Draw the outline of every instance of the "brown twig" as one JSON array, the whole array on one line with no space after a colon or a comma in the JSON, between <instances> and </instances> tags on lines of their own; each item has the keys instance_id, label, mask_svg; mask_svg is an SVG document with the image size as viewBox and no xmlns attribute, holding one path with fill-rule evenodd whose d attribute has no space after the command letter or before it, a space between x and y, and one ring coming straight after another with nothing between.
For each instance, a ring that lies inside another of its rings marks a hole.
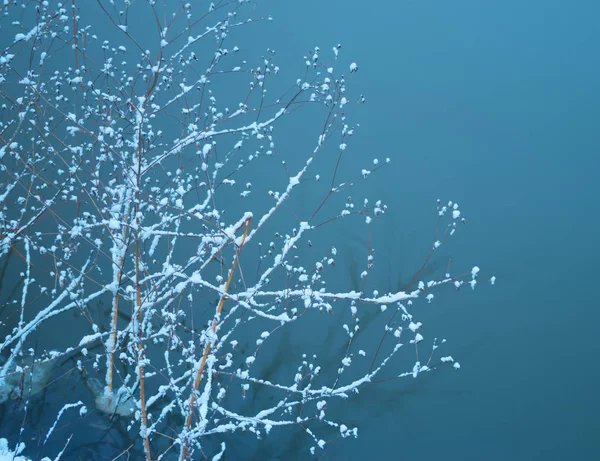
<instances>
[{"instance_id":1,"label":"brown twig","mask_svg":"<svg viewBox=\"0 0 600 461\"><path fill-rule=\"evenodd\" d=\"M191 426L193 415L193 411L196 401L196 393L200 385L202 374L212 347L212 342L208 341L205 347L203 355L197 375L195 380L194 385L190 399L189 408L189 412L185 424L186 431L189 431ZM245 222L245 228L241 243L238 248L223 292L227 295L230 284L239 261L240 252L244 245L251 223L252 218L248 218ZM212 332L216 333L218 322L218 318L221 314L226 297L226 295L222 295L212 325ZM182 461L186 460L189 447L189 441L185 440L183 446L180 459Z\"/></svg>"}]
</instances>

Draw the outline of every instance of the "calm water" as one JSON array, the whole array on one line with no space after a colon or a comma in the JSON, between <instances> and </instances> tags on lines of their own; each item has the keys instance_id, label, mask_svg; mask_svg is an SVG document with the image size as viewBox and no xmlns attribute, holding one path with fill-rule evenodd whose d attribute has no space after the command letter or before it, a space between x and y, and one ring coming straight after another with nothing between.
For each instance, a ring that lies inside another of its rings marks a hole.
<instances>
[{"instance_id":1,"label":"calm water","mask_svg":"<svg viewBox=\"0 0 600 461\"><path fill-rule=\"evenodd\" d=\"M405 383L401 391L363 395L356 411L362 416L360 440L334 445L328 453L330 459L511 460L598 459L600 369L597 364L600 312L596 292L600 254L597 246L600 130L600 46L599 3L548 1L359 2L311 0L289 6L273 1L262 5L276 17L273 34L285 38L285 59L308 53L314 45L344 44L344 56L360 64L353 85L366 95L367 103L356 116L363 127L352 149L394 158L389 168L370 184L392 209L379 236L387 241L396 236L393 265L399 270L412 268L424 248L422 234L430 235L432 220L426 216L436 198L457 200L469 219L468 225L448 249L457 265L475 263L498 276L497 286L438 298L428 328L446 333L451 351L464 365L460 372L430 375L418 383Z\"/></svg>"},{"instance_id":2,"label":"calm water","mask_svg":"<svg viewBox=\"0 0 600 461\"><path fill-rule=\"evenodd\" d=\"M351 121L362 125L351 142L345 172L359 171L375 157L393 159L390 165L357 190L356 197L381 198L389 207L389 214L375 224L372 239L379 252L375 281L383 292L405 286L428 252L435 223L435 199L458 201L468 223L432 263L442 269L451 257L456 272L480 265L483 279L495 274L497 285L438 292L434 303L417 305L419 319L427 320L424 336L448 338L445 352L462 362L460 372L446 370L409 380L372 386L345 405L344 421L360 427L359 439L329 443L323 460L532 460L597 459L600 408L597 334L600 312L595 292L600 256L597 245L600 129L600 4L593 1L543 1L363 2L335 0L307 0L303 2L264 1L255 7L255 16L271 13L276 21L257 24L244 31L245 45L260 52L268 47L276 48L283 89L302 74L303 57L319 45L328 59L332 45L343 44L339 65L357 62L360 70L348 78L353 93L366 95L366 104L352 110ZM230 459L308 459L305 435L293 431L269 439L262 452L242 443L230 450ZM330 235L350 269L338 283L353 289L355 258L363 258L366 240L363 230L347 229L342 240L333 225ZM295 137L288 161L293 164L295 152L303 159L316 136L307 116L302 115L281 127L282 133L310 132L309 138ZM294 199L298 210L312 210L310 192Z\"/></svg>"}]
</instances>

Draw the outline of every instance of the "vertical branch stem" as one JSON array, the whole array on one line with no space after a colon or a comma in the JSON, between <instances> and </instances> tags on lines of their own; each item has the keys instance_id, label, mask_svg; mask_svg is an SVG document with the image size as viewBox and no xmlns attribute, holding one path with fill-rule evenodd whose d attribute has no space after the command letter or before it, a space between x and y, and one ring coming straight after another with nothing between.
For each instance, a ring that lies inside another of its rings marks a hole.
<instances>
[{"instance_id":1,"label":"vertical branch stem","mask_svg":"<svg viewBox=\"0 0 600 461\"><path fill-rule=\"evenodd\" d=\"M119 267L117 277L117 287L114 295L111 328L110 341L109 343L110 347L107 371L106 380L106 386L109 394L113 391L113 380L114 358L116 346L118 313L119 309L119 298L118 289L120 285L122 276L124 256L122 255L119 261ZM123 246L125 243L127 232L127 227L126 227L123 234Z\"/></svg>"},{"instance_id":2,"label":"vertical branch stem","mask_svg":"<svg viewBox=\"0 0 600 461\"><path fill-rule=\"evenodd\" d=\"M79 69L78 52L77 47L78 49L77 32L77 22L75 4L75 0L71 0L72 6L73 29L73 45L75 61L76 70L78 71Z\"/></svg>"},{"instance_id":3,"label":"vertical branch stem","mask_svg":"<svg viewBox=\"0 0 600 461\"><path fill-rule=\"evenodd\" d=\"M189 410L186 420L185 425L186 432L189 432L193 417L193 411L196 401L196 394L200 385L202 376L207 360L212 348L212 343L209 339L205 347L201 362L195 380L190 399ZM238 264L240 253L244 245L251 223L251 218L247 218L246 224L242 240L237 250L232 267L225 285L224 291L227 295L229 287ZM224 294L220 299L212 325L212 332L216 333L219 318L223 308L226 297ZM184 461L187 457L189 445L189 440L185 440L182 448L180 461Z\"/></svg>"},{"instance_id":4,"label":"vertical branch stem","mask_svg":"<svg viewBox=\"0 0 600 461\"><path fill-rule=\"evenodd\" d=\"M147 461L152 461L151 458L149 440L147 430L147 417L145 393L144 361L145 355L144 347L142 343L143 337L143 317L140 280L139 267L140 262L139 245L139 235L136 235L135 248L135 262L136 266L135 270L136 278L137 317L138 327L137 329L138 339L137 345L138 349L138 373L140 388L141 421L142 429L142 434L145 454ZM137 217L138 206L136 202L136 224L139 220Z\"/></svg>"}]
</instances>

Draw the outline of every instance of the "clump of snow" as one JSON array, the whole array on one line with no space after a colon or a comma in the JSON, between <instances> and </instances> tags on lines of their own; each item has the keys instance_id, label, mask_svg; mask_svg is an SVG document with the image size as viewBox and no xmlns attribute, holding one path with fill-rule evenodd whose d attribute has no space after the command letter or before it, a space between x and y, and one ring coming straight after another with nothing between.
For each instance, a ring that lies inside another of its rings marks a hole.
<instances>
[{"instance_id":1,"label":"clump of snow","mask_svg":"<svg viewBox=\"0 0 600 461\"><path fill-rule=\"evenodd\" d=\"M0 461L31 461L31 459L21 455L21 454L25 448L25 444L21 442L21 443L16 446L14 450L9 449L8 439L4 438L0 438ZM51 461L51 459L47 457L43 457L40 461Z\"/></svg>"},{"instance_id":2,"label":"clump of snow","mask_svg":"<svg viewBox=\"0 0 600 461\"><path fill-rule=\"evenodd\" d=\"M92 392L94 394L96 407L99 411L109 415L129 416L135 411L135 403L133 397L124 387L116 391L108 392L98 379L94 378L89 378L85 381L88 387Z\"/></svg>"}]
</instances>

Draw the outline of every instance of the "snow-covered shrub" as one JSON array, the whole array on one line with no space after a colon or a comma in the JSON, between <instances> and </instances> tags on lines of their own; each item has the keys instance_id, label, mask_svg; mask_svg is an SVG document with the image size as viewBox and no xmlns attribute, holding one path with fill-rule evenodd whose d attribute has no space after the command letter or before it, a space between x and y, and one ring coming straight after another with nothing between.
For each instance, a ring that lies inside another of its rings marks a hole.
<instances>
[{"instance_id":1,"label":"snow-covered shrub","mask_svg":"<svg viewBox=\"0 0 600 461\"><path fill-rule=\"evenodd\" d=\"M62 429L59 446L68 449L69 434L78 437L74 422L97 417L109 434L120 429L132 439L117 450L138 450L146 460L221 458L233 436L246 431L261 440L292 425L307 433L307 453L324 449L326 438L357 437L358 429L344 424L343 412L330 413L330 402L347 399L372 382L393 377L413 377L441 366L460 367L450 356L435 359L436 341L425 356L418 352L425 342L421 323L411 314L413 302L431 302L439 285L475 284L479 268L421 281L431 256L459 227L463 219L456 203L437 204L436 236L423 266L402 291L384 293L369 285L369 275L376 270L377 242L365 249L364 266L356 269L361 282L354 287L332 288L330 282L342 271L336 247L344 233L333 239L323 230L335 226L363 226L366 232L388 209L381 201L348 198L349 190L387 165L390 159L365 158L365 165L349 176L340 167L351 153L351 139L358 127L347 116L362 103L362 97L351 93L344 76L356 73L359 67L337 46L314 50L301 61L295 82L279 82L277 56L270 48L257 61L246 62L245 39L264 18L254 18L244 2L110 1L86 2L8 1L1 8L3 46L0 57L0 200L1 334L0 400L17 412L25 412L43 394L53 418L40 422L43 446ZM325 345L318 340L318 327L336 324L336 343L344 345L333 364L320 358ZM377 340L362 340L361 320L368 314L382 318ZM402 350L411 358L401 372L389 366ZM12 445L21 444L20 430L10 435ZM23 417L22 431L35 422Z\"/></svg>"}]
</instances>

